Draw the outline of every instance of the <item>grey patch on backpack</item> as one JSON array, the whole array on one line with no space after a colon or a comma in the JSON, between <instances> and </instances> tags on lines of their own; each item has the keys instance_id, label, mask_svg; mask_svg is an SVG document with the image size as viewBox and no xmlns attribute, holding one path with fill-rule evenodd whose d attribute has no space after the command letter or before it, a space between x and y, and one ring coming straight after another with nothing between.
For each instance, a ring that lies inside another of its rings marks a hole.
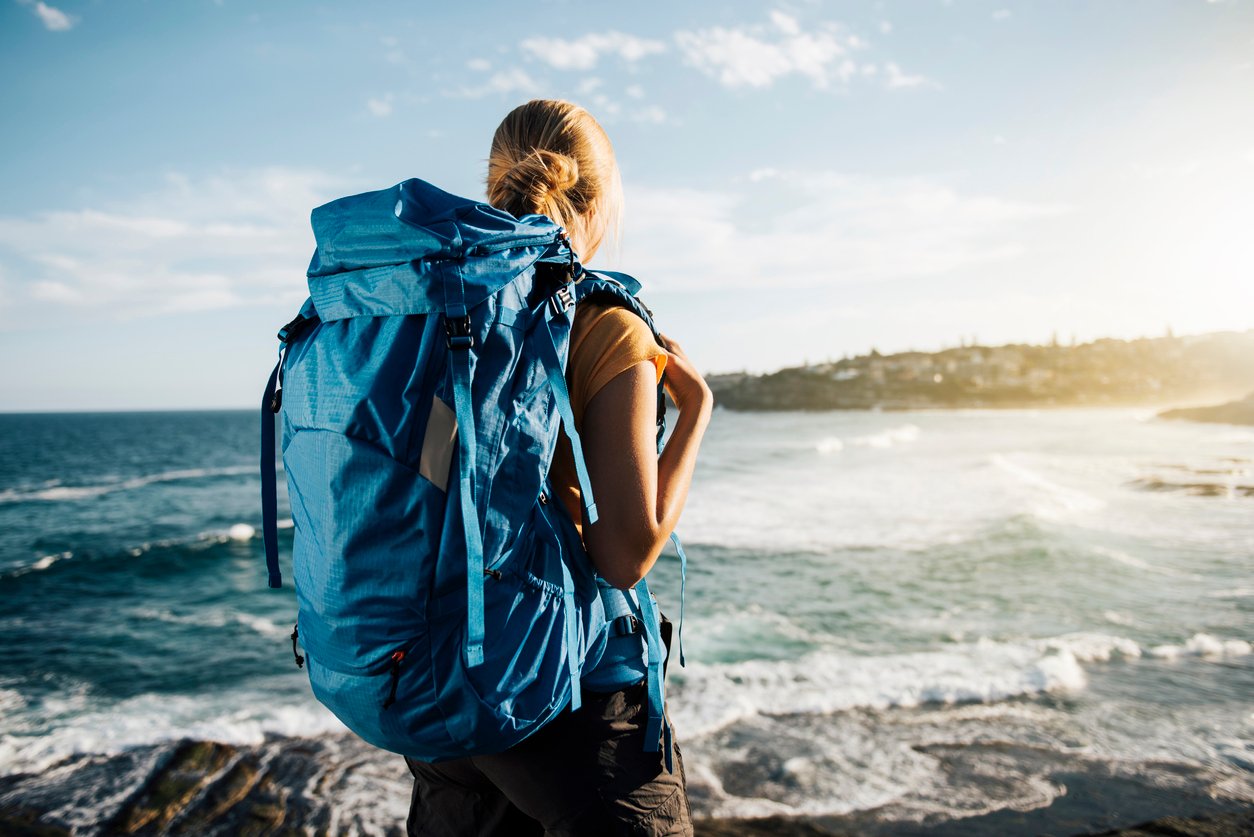
<instances>
[{"instance_id":1,"label":"grey patch on backpack","mask_svg":"<svg viewBox=\"0 0 1254 837\"><path fill-rule=\"evenodd\" d=\"M457 433L457 422L453 410L444 402L433 395L433 401L426 428L419 464L419 473L442 491L446 492Z\"/></svg>"}]
</instances>

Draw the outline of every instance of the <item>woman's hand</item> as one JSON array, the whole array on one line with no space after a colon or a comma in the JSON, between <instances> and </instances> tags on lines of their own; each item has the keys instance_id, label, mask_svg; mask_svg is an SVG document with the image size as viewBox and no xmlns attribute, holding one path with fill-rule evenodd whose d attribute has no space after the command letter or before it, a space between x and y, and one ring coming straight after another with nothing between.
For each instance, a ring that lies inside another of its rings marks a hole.
<instances>
[{"instance_id":1,"label":"woman's hand","mask_svg":"<svg viewBox=\"0 0 1254 837\"><path fill-rule=\"evenodd\" d=\"M664 380L665 388L681 412L695 409L707 413L713 404L713 393L678 343L666 335L660 334L662 347L667 351L667 363Z\"/></svg>"}]
</instances>

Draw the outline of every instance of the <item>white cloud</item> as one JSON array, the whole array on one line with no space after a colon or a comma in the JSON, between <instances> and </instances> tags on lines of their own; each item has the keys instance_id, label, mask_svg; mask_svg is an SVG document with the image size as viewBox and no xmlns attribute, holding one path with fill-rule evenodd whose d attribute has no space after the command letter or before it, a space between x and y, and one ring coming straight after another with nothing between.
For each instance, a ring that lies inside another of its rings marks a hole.
<instances>
[{"instance_id":1,"label":"white cloud","mask_svg":"<svg viewBox=\"0 0 1254 837\"><path fill-rule=\"evenodd\" d=\"M595 93L591 95L592 109L598 117L604 118L607 117L612 118L617 116L621 111L621 106L604 93Z\"/></svg>"},{"instance_id":2,"label":"white cloud","mask_svg":"<svg viewBox=\"0 0 1254 837\"><path fill-rule=\"evenodd\" d=\"M842 282L882 281L944 274L991 262L1014 259L1025 251L1021 241L1035 220L1065 212L1065 208L966 193L937 180L925 178L876 178L832 172L804 172L760 169L750 174L745 192L628 186L624 261L659 290L672 291L702 287L806 288Z\"/></svg>"},{"instance_id":3,"label":"white cloud","mask_svg":"<svg viewBox=\"0 0 1254 837\"><path fill-rule=\"evenodd\" d=\"M665 110L657 105L645 107L632 112L632 118L634 121L648 124L665 124L668 120L668 116Z\"/></svg>"},{"instance_id":4,"label":"white cloud","mask_svg":"<svg viewBox=\"0 0 1254 837\"><path fill-rule=\"evenodd\" d=\"M382 118L390 116L393 112L393 95L390 93L382 97L372 97L367 100L367 107L372 115Z\"/></svg>"},{"instance_id":5,"label":"white cloud","mask_svg":"<svg viewBox=\"0 0 1254 837\"><path fill-rule=\"evenodd\" d=\"M38 300L64 304L78 305L86 301L80 292L61 282L44 280L35 282L31 287L30 296Z\"/></svg>"},{"instance_id":6,"label":"white cloud","mask_svg":"<svg viewBox=\"0 0 1254 837\"><path fill-rule=\"evenodd\" d=\"M33 4L28 0L18 0L24 5L31 6L32 11L49 31L57 32L70 30L77 24L78 18L69 15L60 9L49 5L39 0Z\"/></svg>"},{"instance_id":7,"label":"white cloud","mask_svg":"<svg viewBox=\"0 0 1254 837\"><path fill-rule=\"evenodd\" d=\"M912 75L905 73L896 63L889 62L884 65L887 87L891 89L902 89L925 88L940 89L940 84L922 75Z\"/></svg>"},{"instance_id":8,"label":"white cloud","mask_svg":"<svg viewBox=\"0 0 1254 837\"><path fill-rule=\"evenodd\" d=\"M476 58L468 61L466 65L470 70L481 72L486 72L490 70L492 65L489 60L481 58Z\"/></svg>"},{"instance_id":9,"label":"white cloud","mask_svg":"<svg viewBox=\"0 0 1254 837\"><path fill-rule=\"evenodd\" d=\"M1012 16L1012 12L1008 9L1003 9L994 10L991 16L993 20L999 21L1008 19Z\"/></svg>"},{"instance_id":10,"label":"white cloud","mask_svg":"<svg viewBox=\"0 0 1254 837\"><path fill-rule=\"evenodd\" d=\"M599 88L603 86L603 80L595 76L590 76L581 80L577 86L577 92L582 95L589 95Z\"/></svg>"},{"instance_id":11,"label":"white cloud","mask_svg":"<svg viewBox=\"0 0 1254 837\"><path fill-rule=\"evenodd\" d=\"M482 84L471 87L464 87L447 95L456 96L462 98L481 98L492 94L533 93L539 89L537 82L521 68L510 68L494 73Z\"/></svg>"},{"instance_id":12,"label":"white cloud","mask_svg":"<svg viewBox=\"0 0 1254 837\"><path fill-rule=\"evenodd\" d=\"M728 87L766 88L782 77L796 74L807 78L817 88L825 88L834 82L846 83L858 70L850 54L866 46L864 41L846 32L842 25L831 22L822 23L806 32L794 17L778 12L772 12L772 26L753 25L730 28L722 27L675 33L675 41L687 63Z\"/></svg>"},{"instance_id":13,"label":"white cloud","mask_svg":"<svg viewBox=\"0 0 1254 837\"><path fill-rule=\"evenodd\" d=\"M889 34L893 31L893 26L891 22L887 20L884 20L880 22L878 27L880 32L883 34Z\"/></svg>"},{"instance_id":14,"label":"white cloud","mask_svg":"<svg viewBox=\"0 0 1254 837\"><path fill-rule=\"evenodd\" d=\"M615 55L626 62L634 62L650 55L660 53L666 50L664 42L639 37L615 31L603 33L591 33L575 39L537 37L524 40L520 45L523 51L559 70L589 70L595 67L603 55Z\"/></svg>"},{"instance_id":15,"label":"white cloud","mask_svg":"<svg viewBox=\"0 0 1254 837\"><path fill-rule=\"evenodd\" d=\"M122 319L178 311L196 311L281 300L292 306L306 295L302 275L314 244L308 222L310 209L360 186L319 172L272 168L194 178L170 174L161 187L128 203L49 211L22 217L0 216L0 274L24 277L25 283L9 282L5 324L33 322L62 307L78 307L96 317Z\"/></svg>"},{"instance_id":16,"label":"white cloud","mask_svg":"<svg viewBox=\"0 0 1254 837\"><path fill-rule=\"evenodd\" d=\"M626 95L631 98L640 99L644 97L645 95L644 89L639 85L634 84L628 86L625 90Z\"/></svg>"},{"instance_id":17,"label":"white cloud","mask_svg":"<svg viewBox=\"0 0 1254 837\"><path fill-rule=\"evenodd\" d=\"M771 20L775 27L786 35L793 36L799 35L801 31L800 25L796 18L781 11L775 10L770 13Z\"/></svg>"}]
</instances>

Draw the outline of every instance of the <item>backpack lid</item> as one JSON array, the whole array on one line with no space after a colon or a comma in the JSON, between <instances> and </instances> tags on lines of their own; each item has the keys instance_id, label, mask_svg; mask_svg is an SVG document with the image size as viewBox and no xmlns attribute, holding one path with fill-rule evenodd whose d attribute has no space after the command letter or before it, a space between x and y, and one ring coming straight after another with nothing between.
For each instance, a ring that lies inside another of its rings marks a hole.
<instances>
[{"instance_id":1,"label":"backpack lid","mask_svg":"<svg viewBox=\"0 0 1254 837\"><path fill-rule=\"evenodd\" d=\"M483 301L527 269L551 247L562 229L544 215L528 215L518 218L485 203L455 196L419 179L410 179L384 190L345 197L316 208L311 215L317 247L307 273L310 294L319 315L325 322L357 316L389 316L439 312L445 309L443 289L447 271L460 269L468 308Z\"/></svg>"}]
</instances>

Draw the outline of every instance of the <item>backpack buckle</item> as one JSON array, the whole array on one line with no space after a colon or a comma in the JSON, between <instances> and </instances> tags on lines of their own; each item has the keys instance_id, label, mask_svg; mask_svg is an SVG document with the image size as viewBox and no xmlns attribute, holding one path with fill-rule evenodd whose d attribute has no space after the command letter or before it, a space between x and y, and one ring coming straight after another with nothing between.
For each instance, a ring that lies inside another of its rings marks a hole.
<instances>
[{"instance_id":1,"label":"backpack buckle","mask_svg":"<svg viewBox=\"0 0 1254 837\"><path fill-rule=\"evenodd\" d=\"M445 318L445 325L447 345L451 349L468 349L474 346L474 339L472 333L471 321L469 316L455 319Z\"/></svg>"},{"instance_id":2,"label":"backpack buckle","mask_svg":"<svg viewBox=\"0 0 1254 837\"><path fill-rule=\"evenodd\" d=\"M642 628L642 624L636 616L628 614L618 617L611 622L611 634L615 636L623 636L636 634L640 632Z\"/></svg>"},{"instance_id":3,"label":"backpack buckle","mask_svg":"<svg viewBox=\"0 0 1254 837\"><path fill-rule=\"evenodd\" d=\"M277 334L278 340L282 343L287 344L293 341L310 325L311 325L316 317L307 318L301 314L297 314L295 318L281 328Z\"/></svg>"},{"instance_id":4,"label":"backpack buckle","mask_svg":"<svg viewBox=\"0 0 1254 837\"><path fill-rule=\"evenodd\" d=\"M550 304L554 314L561 314L570 309L574 304L573 295L568 287L562 286L550 299Z\"/></svg>"}]
</instances>

